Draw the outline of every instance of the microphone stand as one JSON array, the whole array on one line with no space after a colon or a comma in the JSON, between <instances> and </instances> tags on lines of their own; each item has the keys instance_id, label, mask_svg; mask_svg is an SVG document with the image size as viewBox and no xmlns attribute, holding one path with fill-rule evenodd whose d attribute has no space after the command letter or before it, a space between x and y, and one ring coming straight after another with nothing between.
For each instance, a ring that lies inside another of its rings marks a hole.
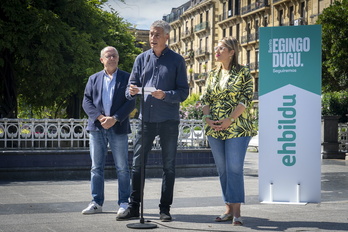
<instances>
[{"instance_id":1,"label":"microphone stand","mask_svg":"<svg viewBox=\"0 0 348 232\"><path fill-rule=\"evenodd\" d=\"M148 223L148 221L146 224L143 216L144 194L145 171L144 142L144 119L142 114L141 124L141 147L142 145L141 154L141 177L140 198L140 205L141 203L140 212L140 223L135 223L127 224L128 229L129 228L136 229L152 229L157 228L157 224ZM145 81L145 69L149 61L150 57L150 55L148 55L145 66L143 72L142 87L141 92L141 112L144 113L144 109L145 99L144 95Z\"/></svg>"}]
</instances>

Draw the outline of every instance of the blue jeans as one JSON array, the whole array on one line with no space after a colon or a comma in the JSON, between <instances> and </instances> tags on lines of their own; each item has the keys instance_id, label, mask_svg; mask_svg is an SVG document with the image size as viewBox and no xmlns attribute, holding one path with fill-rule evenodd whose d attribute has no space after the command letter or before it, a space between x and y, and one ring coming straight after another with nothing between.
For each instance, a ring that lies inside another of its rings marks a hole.
<instances>
[{"instance_id":1,"label":"blue jeans","mask_svg":"<svg viewBox=\"0 0 348 232\"><path fill-rule=\"evenodd\" d=\"M134 148L134 153L132 169L132 179L131 204L130 202L132 208L139 208L141 197L140 199L141 189L141 174L142 154L144 149L144 164L146 167L148 153L152 148L155 137L159 134L162 153L163 172L162 181L161 198L159 207L162 209L169 209L173 201L173 194L175 178L175 162L177 149L178 129L179 121L173 120L169 120L161 123L150 123L144 122L144 133L143 137L144 141L144 148L142 146L142 133L140 129L138 132ZM143 178L144 181L145 174Z\"/></svg>"},{"instance_id":2,"label":"blue jeans","mask_svg":"<svg viewBox=\"0 0 348 232\"><path fill-rule=\"evenodd\" d=\"M89 135L90 139L90 154L92 162L91 173L91 191L93 199L96 203L102 206L104 202L104 169L106 161L106 157L108 153L108 143L112 151L113 159L115 164L118 182L118 204L123 203L128 203L128 199L130 194L130 174L128 160L128 134L116 134L114 130L110 129L109 130L103 129L99 131L90 131Z\"/></svg>"},{"instance_id":3,"label":"blue jeans","mask_svg":"<svg viewBox=\"0 0 348 232\"><path fill-rule=\"evenodd\" d=\"M251 137L241 137L224 140L218 139L208 136L209 143L211 148L219 176L222 190L223 197L224 203L244 203L245 199L244 184L244 161L246 153L247 148Z\"/></svg>"}]
</instances>

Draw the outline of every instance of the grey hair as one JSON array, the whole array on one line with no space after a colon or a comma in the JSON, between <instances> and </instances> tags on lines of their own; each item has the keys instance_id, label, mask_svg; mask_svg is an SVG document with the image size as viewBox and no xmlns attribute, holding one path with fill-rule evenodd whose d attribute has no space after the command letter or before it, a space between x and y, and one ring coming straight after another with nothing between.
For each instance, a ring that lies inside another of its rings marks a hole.
<instances>
[{"instance_id":1,"label":"grey hair","mask_svg":"<svg viewBox=\"0 0 348 232\"><path fill-rule=\"evenodd\" d=\"M117 56L119 56L118 52L116 48L112 46L106 46L108 47L103 48L100 53L100 57L102 58L106 50L112 48L110 49L114 49L116 52Z\"/></svg>"},{"instance_id":2,"label":"grey hair","mask_svg":"<svg viewBox=\"0 0 348 232\"><path fill-rule=\"evenodd\" d=\"M170 30L171 28L169 23L165 21L161 20L156 20L158 21L153 22L151 26L151 28L157 27L162 28L165 34L169 34L170 32Z\"/></svg>"}]
</instances>

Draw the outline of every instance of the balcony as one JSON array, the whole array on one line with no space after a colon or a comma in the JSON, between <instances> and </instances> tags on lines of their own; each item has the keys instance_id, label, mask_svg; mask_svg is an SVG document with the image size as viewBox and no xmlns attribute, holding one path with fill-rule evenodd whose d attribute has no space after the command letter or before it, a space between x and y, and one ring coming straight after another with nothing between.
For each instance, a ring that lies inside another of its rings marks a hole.
<instances>
[{"instance_id":1,"label":"balcony","mask_svg":"<svg viewBox=\"0 0 348 232\"><path fill-rule=\"evenodd\" d=\"M210 53L209 52L207 47L203 47L205 48L198 48L195 52L195 57L197 60L201 60L201 61L205 60Z\"/></svg>"},{"instance_id":2,"label":"balcony","mask_svg":"<svg viewBox=\"0 0 348 232\"><path fill-rule=\"evenodd\" d=\"M191 36L192 34L192 30L186 30L181 33L181 38L183 39Z\"/></svg>"},{"instance_id":3,"label":"balcony","mask_svg":"<svg viewBox=\"0 0 348 232\"><path fill-rule=\"evenodd\" d=\"M193 63L193 59L195 55L193 50L191 49L189 50L185 53L183 55L184 58L186 63L189 64Z\"/></svg>"},{"instance_id":4,"label":"balcony","mask_svg":"<svg viewBox=\"0 0 348 232\"><path fill-rule=\"evenodd\" d=\"M206 72L204 73L195 73L194 76L194 81L199 87L200 85L200 87L205 85L205 82L207 77L207 73Z\"/></svg>"},{"instance_id":5,"label":"balcony","mask_svg":"<svg viewBox=\"0 0 348 232\"><path fill-rule=\"evenodd\" d=\"M244 7L242 7L241 12L242 15L244 16L244 15L257 10L262 8L268 6L268 1L266 0L260 0L256 1L256 2Z\"/></svg>"},{"instance_id":6,"label":"balcony","mask_svg":"<svg viewBox=\"0 0 348 232\"><path fill-rule=\"evenodd\" d=\"M185 31L181 33L181 38L184 43L186 43L193 40L194 36L193 38L194 34L193 33L193 29L189 30L185 30Z\"/></svg>"},{"instance_id":7,"label":"balcony","mask_svg":"<svg viewBox=\"0 0 348 232\"><path fill-rule=\"evenodd\" d=\"M207 22L203 22L195 26L194 32L197 33L201 32L202 31L208 30L209 26L209 23Z\"/></svg>"},{"instance_id":8,"label":"balcony","mask_svg":"<svg viewBox=\"0 0 348 232\"><path fill-rule=\"evenodd\" d=\"M181 46L181 41L175 37L169 41L170 48L174 50L176 50L180 48Z\"/></svg>"},{"instance_id":9,"label":"balcony","mask_svg":"<svg viewBox=\"0 0 348 232\"><path fill-rule=\"evenodd\" d=\"M259 34L258 32L256 33L251 33L247 35L241 37L241 44L244 44L252 42L256 42L259 38Z\"/></svg>"}]
</instances>

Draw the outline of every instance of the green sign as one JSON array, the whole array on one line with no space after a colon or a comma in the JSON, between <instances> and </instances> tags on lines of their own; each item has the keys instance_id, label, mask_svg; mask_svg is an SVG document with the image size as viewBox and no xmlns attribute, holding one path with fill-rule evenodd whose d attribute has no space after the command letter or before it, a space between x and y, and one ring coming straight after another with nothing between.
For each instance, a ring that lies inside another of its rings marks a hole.
<instances>
[{"instance_id":1,"label":"green sign","mask_svg":"<svg viewBox=\"0 0 348 232\"><path fill-rule=\"evenodd\" d=\"M321 82L317 80L321 75L321 49L316 49L321 47L321 25L312 25L310 26L274 27L266 27L260 28L260 68L260 84L259 95L262 95L290 84L314 93L321 95ZM266 81L261 80L264 77ZM268 77L262 75L264 74Z\"/></svg>"}]
</instances>

